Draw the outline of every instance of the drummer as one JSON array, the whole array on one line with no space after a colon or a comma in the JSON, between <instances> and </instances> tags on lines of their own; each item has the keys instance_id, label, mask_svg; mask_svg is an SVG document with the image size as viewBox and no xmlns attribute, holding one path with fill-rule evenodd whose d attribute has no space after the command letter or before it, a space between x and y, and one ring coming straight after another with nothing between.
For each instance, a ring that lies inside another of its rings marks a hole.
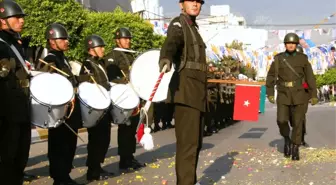
<instances>
[{"instance_id":1,"label":"drummer","mask_svg":"<svg viewBox=\"0 0 336 185\"><path fill-rule=\"evenodd\" d=\"M65 124L61 124L58 128L49 129L48 140L48 147L49 169L50 176L54 179L54 185L69 184L74 185L79 184L71 179L70 175L69 175L72 169L72 163L75 155L77 144L77 137ZM50 50L48 54L43 60L51 65L56 67L64 72L69 75L68 79L72 84L74 88L78 88L78 82L74 75L71 73L71 69L67 59L64 54L69 48L68 34L66 28L60 24L56 23L52 23L47 27L46 32L47 46ZM81 113L79 101L75 96L75 103L74 110L70 118L65 122L78 134L78 130L81 126ZM53 70L50 66L39 63L38 68L40 68L40 71L58 72Z\"/></svg>"},{"instance_id":2,"label":"drummer","mask_svg":"<svg viewBox=\"0 0 336 185\"><path fill-rule=\"evenodd\" d=\"M114 174L106 171L101 167L101 163L103 163L110 144L111 126L111 121L112 119L109 113L106 113L100 120L96 126L87 129L88 131L88 147L87 145L88 155L86 165L88 166L87 179L88 181L105 180L114 175ZM105 42L101 37L97 35L91 35L86 38L85 43L85 47L88 55L87 59L83 62L83 66L81 67L80 74L79 78L81 82L88 81L92 82L91 77L100 85L104 87L107 91L111 88L106 74L106 67L105 63L103 59L105 48L104 50Z\"/></svg>"},{"instance_id":3,"label":"drummer","mask_svg":"<svg viewBox=\"0 0 336 185\"><path fill-rule=\"evenodd\" d=\"M118 154L120 157L119 168L120 170L137 169L144 167L146 165L139 162L135 159L133 155L136 150L136 140L135 136L137 127L139 120L139 113L134 116L130 117L131 125L123 124L118 125ZM115 50L105 56L105 61L110 63L107 68L108 73L109 81L116 83L127 84L129 79L130 68L134 60L134 58L131 52L117 51ZM132 36L130 31L126 28L119 28L115 34L115 38L117 47L124 49L130 49L131 45L131 40ZM123 73L126 75L124 77Z\"/></svg>"}]
</instances>

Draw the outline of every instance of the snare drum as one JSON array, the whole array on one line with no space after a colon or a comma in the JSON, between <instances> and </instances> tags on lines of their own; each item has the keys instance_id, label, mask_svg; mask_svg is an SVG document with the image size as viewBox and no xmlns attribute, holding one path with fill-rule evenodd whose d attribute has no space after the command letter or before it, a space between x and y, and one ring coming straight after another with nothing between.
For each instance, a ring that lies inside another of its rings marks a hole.
<instances>
[{"instance_id":1,"label":"snare drum","mask_svg":"<svg viewBox=\"0 0 336 185\"><path fill-rule=\"evenodd\" d=\"M110 112L113 118L113 123L116 124L125 124L133 113L134 109L136 109L140 102L140 99L132 88L130 84L117 84L112 86L110 92L110 96L112 103L112 107L111 112Z\"/></svg>"},{"instance_id":2,"label":"snare drum","mask_svg":"<svg viewBox=\"0 0 336 185\"><path fill-rule=\"evenodd\" d=\"M111 103L107 90L103 87L99 85L98 86L95 84L87 82L84 82L80 84L78 88L78 92L80 103L82 119L83 123L83 127L88 128L90 128L96 126L101 117L105 114ZM99 86L101 90L98 89Z\"/></svg>"},{"instance_id":3,"label":"snare drum","mask_svg":"<svg viewBox=\"0 0 336 185\"><path fill-rule=\"evenodd\" d=\"M41 73L36 75L32 78L30 87L31 99L31 114L32 124L38 127L43 128L56 128L61 124L65 117L69 107L70 102L74 97L74 92L73 87L70 81L66 78L56 73Z\"/></svg>"}]
</instances>

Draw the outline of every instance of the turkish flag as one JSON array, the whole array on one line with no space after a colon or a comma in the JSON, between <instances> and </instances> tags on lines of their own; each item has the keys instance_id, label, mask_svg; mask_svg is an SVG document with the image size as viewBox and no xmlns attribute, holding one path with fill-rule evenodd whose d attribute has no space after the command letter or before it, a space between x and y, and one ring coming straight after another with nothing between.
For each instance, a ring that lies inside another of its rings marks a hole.
<instances>
[{"instance_id":1,"label":"turkish flag","mask_svg":"<svg viewBox=\"0 0 336 185\"><path fill-rule=\"evenodd\" d=\"M261 90L260 86L244 85L236 85L235 91L234 112L233 119L235 120L250 121L258 121L259 110L260 96L260 90Z\"/></svg>"}]
</instances>

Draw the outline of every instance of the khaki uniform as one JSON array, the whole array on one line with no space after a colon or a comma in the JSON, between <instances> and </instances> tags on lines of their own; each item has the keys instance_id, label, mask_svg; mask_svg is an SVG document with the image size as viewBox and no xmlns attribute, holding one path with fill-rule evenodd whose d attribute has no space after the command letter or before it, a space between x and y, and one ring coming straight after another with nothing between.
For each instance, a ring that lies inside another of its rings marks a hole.
<instances>
[{"instance_id":1,"label":"khaki uniform","mask_svg":"<svg viewBox=\"0 0 336 185\"><path fill-rule=\"evenodd\" d=\"M8 45L13 45L17 50L22 58L25 59L22 47L18 42L18 38L11 34L5 31L0 31L0 37L4 42L0 41L0 68L5 65L10 66L10 73L5 77L0 77L0 146L0 175L1 183L6 184L12 184L14 185L23 183L23 173L28 160L31 141L31 129L30 110L29 75L24 68L19 59Z\"/></svg>"},{"instance_id":2,"label":"khaki uniform","mask_svg":"<svg viewBox=\"0 0 336 185\"><path fill-rule=\"evenodd\" d=\"M88 167L88 176L99 177L101 170L101 166L100 164L104 162L106 154L108 150L110 142L111 130L111 117L108 109L105 115L101 118L96 126L87 129L88 131L88 144L87 148L88 152L87 162L86 163ZM83 65L80 71L79 81L81 82L88 81L92 83L90 76L85 70L84 65L88 69L97 83L102 86L107 90L110 90L110 85L106 73L105 63L104 60L100 60L95 57L88 57L83 63Z\"/></svg>"},{"instance_id":3,"label":"khaki uniform","mask_svg":"<svg viewBox=\"0 0 336 185\"><path fill-rule=\"evenodd\" d=\"M274 96L274 86L277 85L277 122L280 130L280 134L284 137L289 137L290 129L288 123L290 121L290 117L292 117L293 130L291 139L294 144L299 145L301 144L302 136L303 121L307 110L308 98L308 94L302 86L303 82L307 82L309 86L309 91L311 91L312 98L316 98L317 96L315 79L311 65L310 65L306 55L296 52L291 54L284 52L275 56L274 61L271 66L267 76L266 82L267 92L267 96ZM292 67L301 78L297 77L293 71L285 64L284 60L286 60Z\"/></svg>"},{"instance_id":4,"label":"khaki uniform","mask_svg":"<svg viewBox=\"0 0 336 185\"><path fill-rule=\"evenodd\" d=\"M174 73L170 83L169 88L167 103L175 103L175 129L177 141L176 164L177 185L194 185L197 181L196 173L198 158L202 145L203 125L204 113L206 109L207 83L207 70L205 49L205 45L198 31L197 24L187 15L181 14L180 16L173 19L168 28L167 37L161 49L160 60L168 60L175 65L176 72Z\"/></svg>"}]
</instances>

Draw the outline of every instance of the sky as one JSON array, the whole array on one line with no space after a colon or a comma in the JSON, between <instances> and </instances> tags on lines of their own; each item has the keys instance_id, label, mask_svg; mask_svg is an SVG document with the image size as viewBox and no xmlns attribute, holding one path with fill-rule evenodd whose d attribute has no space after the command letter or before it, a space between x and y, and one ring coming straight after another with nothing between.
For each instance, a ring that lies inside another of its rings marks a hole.
<instances>
[{"instance_id":1,"label":"sky","mask_svg":"<svg viewBox=\"0 0 336 185\"><path fill-rule=\"evenodd\" d=\"M327 17L335 13L336 13L336 0L281 0L277 1L273 0L205 0L201 14L206 15L210 15L210 5L221 5L223 4L230 5L230 9L231 13L245 17L247 24L317 24ZM160 4L164 9L164 13L165 17L172 17L178 15L180 11L178 4L178 0L160 0ZM328 23L336 23L336 16L331 18ZM336 25L328 26L329 27L336 27Z\"/></svg>"}]
</instances>

